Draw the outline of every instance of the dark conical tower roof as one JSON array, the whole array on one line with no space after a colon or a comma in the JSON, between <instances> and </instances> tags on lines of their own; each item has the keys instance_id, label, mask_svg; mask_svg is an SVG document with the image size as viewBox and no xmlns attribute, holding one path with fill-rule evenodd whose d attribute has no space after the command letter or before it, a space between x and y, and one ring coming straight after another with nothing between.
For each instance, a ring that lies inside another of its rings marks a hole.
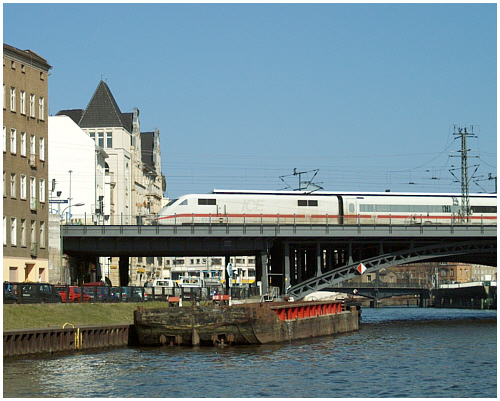
<instances>
[{"instance_id":1,"label":"dark conical tower roof","mask_svg":"<svg viewBox=\"0 0 500 401\"><path fill-rule=\"evenodd\" d=\"M105 127L122 127L129 131L130 127L126 123L120 110L107 84L101 80L78 125L82 128Z\"/></svg>"}]
</instances>

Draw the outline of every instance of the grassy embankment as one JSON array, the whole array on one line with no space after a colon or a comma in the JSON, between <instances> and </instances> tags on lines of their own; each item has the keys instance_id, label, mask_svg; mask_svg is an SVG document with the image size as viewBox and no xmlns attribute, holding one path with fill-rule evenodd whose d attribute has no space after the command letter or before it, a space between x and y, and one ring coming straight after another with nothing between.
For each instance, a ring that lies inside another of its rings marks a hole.
<instances>
[{"instance_id":1,"label":"grassy embankment","mask_svg":"<svg viewBox=\"0 0 500 401\"><path fill-rule=\"evenodd\" d=\"M47 328L61 327L66 323L70 323L76 326L90 325L133 324L133 313L139 306L152 307L166 307L169 303L161 302L151 302L144 304L145 303L88 304L9 304L3 305L3 330Z\"/></svg>"}]
</instances>

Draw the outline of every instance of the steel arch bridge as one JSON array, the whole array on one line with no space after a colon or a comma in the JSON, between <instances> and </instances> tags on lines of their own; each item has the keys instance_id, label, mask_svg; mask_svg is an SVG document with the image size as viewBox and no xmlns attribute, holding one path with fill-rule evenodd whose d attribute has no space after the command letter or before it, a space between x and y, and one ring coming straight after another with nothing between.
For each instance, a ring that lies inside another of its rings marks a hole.
<instances>
[{"instance_id":1,"label":"steel arch bridge","mask_svg":"<svg viewBox=\"0 0 500 401\"><path fill-rule=\"evenodd\" d=\"M362 263L366 268L365 273L375 272L382 269L397 265L419 262L432 259L444 258L467 254L490 255L497 253L496 244L482 240L476 240L444 244L437 244L407 249L381 255L352 263L336 268L321 275L314 277L288 288L286 294L296 299L301 299L314 292L325 290L329 290L334 291L338 284L342 282L353 278L359 275L358 266Z\"/></svg>"}]
</instances>

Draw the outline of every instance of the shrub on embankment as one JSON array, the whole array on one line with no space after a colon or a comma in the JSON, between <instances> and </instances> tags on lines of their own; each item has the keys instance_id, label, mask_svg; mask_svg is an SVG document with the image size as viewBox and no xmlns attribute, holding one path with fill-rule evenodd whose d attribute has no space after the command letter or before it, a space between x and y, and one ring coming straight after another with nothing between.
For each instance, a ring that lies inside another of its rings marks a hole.
<instances>
[{"instance_id":1,"label":"shrub on embankment","mask_svg":"<svg viewBox=\"0 0 500 401\"><path fill-rule=\"evenodd\" d=\"M76 326L90 325L101 326L116 324L133 324L133 313L139 306L150 307L165 307L169 303L161 302L149 302L147 303L118 303L114 304L98 303L72 304L7 304L3 305L3 330L31 329L61 327L66 323L70 323Z\"/></svg>"}]
</instances>

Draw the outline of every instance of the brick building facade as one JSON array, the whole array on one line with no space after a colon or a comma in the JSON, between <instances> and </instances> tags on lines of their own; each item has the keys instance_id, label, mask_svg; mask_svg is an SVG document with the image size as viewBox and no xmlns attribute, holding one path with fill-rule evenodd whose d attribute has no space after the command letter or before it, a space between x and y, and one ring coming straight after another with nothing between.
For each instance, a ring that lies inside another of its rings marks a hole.
<instances>
[{"instance_id":1,"label":"brick building facade","mask_svg":"<svg viewBox=\"0 0 500 401\"><path fill-rule=\"evenodd\" d=\"M48 217L49 211L48 186L48 78L51 67L46 60L30 50L21 50L9 45L4 44L3 63L3 86L4 90L3 109L3 133L4 137L3 150L3 279L14 282L25 281L48 281Z\"/></svg>"}]
</instances>

